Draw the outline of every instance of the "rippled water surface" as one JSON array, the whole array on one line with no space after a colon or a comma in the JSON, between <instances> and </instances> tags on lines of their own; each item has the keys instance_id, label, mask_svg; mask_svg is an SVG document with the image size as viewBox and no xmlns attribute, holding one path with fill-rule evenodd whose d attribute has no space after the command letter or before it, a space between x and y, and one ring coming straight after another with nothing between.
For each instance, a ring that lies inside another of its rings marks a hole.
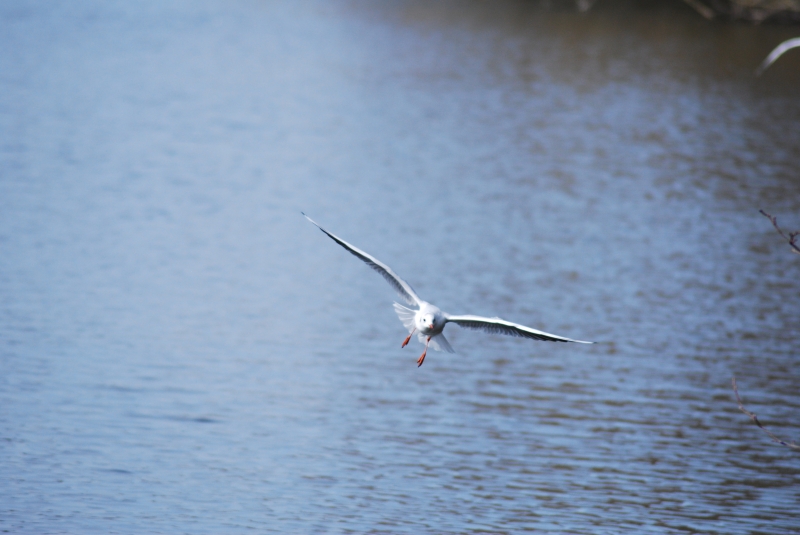
<instances>
[{"instance_id":1,"label":"rippled water surface","mask_svg":"<svg viewBox=\"0 0 800 535\"><path fill-rule=\"evenodd\" d=\"M798 28L708 23L682 4L597 5L586 15L567 5L528 2L7 2L0 6L0 484L0 529L20 533L235 533L247 531L286 533L790 533L800 525L800 454L770 441L736 406L729 380L735 375L745 402L777 436L800 440L799 352L800 262L758 210L773 212L788 230L800 229L800 60L789 54L758 80L751 73L771 47L799 32ZM418 369L419 343L400 349L405 332L390 306L395 294L383 280L301 218L301 209L342 237L387 262L425 298L452 313L495 315L566 336L601 341L594 346L543 343L447 328L456 355L432 352Z\"/></svg>"}]
</instances>

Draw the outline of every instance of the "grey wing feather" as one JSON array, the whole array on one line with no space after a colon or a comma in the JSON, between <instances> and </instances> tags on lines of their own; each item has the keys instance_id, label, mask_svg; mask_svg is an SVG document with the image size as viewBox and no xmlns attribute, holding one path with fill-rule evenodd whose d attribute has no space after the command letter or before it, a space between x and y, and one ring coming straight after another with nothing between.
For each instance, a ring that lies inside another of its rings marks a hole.
<instances>
[{"instance_id":1,"label":"grey wing feather","mask_svg":"<svg viewBox=\"0 0 800 535\"><path fill-rule=\"evenodd\" d=\"M418 305L422 302L410 285L402 279L388 266L384 264L372 256L341 239L326 230L302 212L301 212L309 221L320 229L324 233L351 253L363 261L370 267L379 273L397 292L405 301L412 305Z\"/></svg>"},{"instance_id":2,"label":"grey wing feather","mask_svg":"<svg viewBox=\"0 0 800 535\"><path fill-rule=\"evenodd\" d=\"M555 335L503 320L499 318L488 318L471 315L462 315L458 316L448 315L446 318L447 322L455 323L461 327L478 330L482 330L486 332L527 338L544 341L561 342L572 342L589 344L594 343L585 341L577 340Z\"/></svg>"},{"instance_id":3,"label":"grey wing feather","mask_svg":"<svg viewBox=\"0 0 800 535\"><path fill-rule=\"evenodd\" d=\"M403 324L407 329L410 334L415 330L415 321L416 311L408 308L400 304L395 302L393 306L399 318Z\"/></svg>"}]
</instances>

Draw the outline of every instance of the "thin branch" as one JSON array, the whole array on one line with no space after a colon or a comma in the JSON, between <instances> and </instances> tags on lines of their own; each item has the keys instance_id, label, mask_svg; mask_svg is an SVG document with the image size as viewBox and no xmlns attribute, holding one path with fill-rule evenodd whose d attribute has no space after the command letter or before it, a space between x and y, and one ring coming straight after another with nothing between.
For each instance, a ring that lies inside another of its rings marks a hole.
<instances>
[{"instance_id":1,"label":"thin branch","mask_svg":"<svg viewBox=\"0 0 800 535\"><path fill-rule=\"evenodd\" d=\"M577 0L576 4L579 12L584 13L588 12L591 8L596 2L598 0Z\"/></svg>"},{"instance_id":2,"label":"thin branch","mask_svg":"<svg viewBox=\"0 0 800 535\"><path fill-rule=\"evenodd\" d=\"M711 20L715 18L715 14L713 10L698 0L684 0L684 2L690 6L702 16L707 20Z\"/></svg>"},{"instance_id":3,"label":"thin branch","mask_svg":"<svg viewBox=\"0 0 800 535\"><path fill-rule=\"evenodd\" d=\"M800 235L800 231L792 232L785 234L783 230L778 226L777 221L777 217L769 214L762 210L759 210L759 212L770 220L778 233L788 242L791 247L793 252L800 255L800 244L797 243L797 239Z\"/></svg>"},{"instance_id":4,"label":"thin branch","mask_svg":"<svg viewBox=\"0 0 800 535\"><path fill-rule=\"evenodd\" d=\"M794 442L788 443L782 440L765 428L760 422L755 414L747 410L744 406L739 395L735 377L732 377L732 383L733 389L735 394L739 409L753 420L759 428L763 430L773 441L792 449L800 451L800 445L798 445Z\"/></svg>"}]
</instances>

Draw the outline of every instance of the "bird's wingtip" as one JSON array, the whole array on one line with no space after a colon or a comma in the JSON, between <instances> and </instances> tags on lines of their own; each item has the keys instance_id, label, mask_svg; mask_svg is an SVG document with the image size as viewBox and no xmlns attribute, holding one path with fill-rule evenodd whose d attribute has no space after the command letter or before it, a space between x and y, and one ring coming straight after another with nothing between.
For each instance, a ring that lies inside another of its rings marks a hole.
<instances>
[{"instance_id":1,"label":"bird's wingtip","mask_svg":"<svg viewBox=\"0 0 800 535\"><path fill-rule=\"evenodd\" d=\"M306 214L305 213L301 211L301 214L310 222L316 226L320 228L321 228L319 224L318 224Z\"/></svg>"}]
</instances>

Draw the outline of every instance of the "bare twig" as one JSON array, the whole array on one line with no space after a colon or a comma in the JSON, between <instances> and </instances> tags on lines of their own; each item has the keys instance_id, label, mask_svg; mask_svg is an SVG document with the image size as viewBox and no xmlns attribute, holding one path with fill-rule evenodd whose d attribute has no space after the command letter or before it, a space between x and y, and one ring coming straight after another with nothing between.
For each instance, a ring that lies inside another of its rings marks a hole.
<instances>
[{"instance_id":1,"label":"bare twig","mask_svg":"<svg viewBox=\"0 0 800 535\"><path fill-rule=\"evenodd\" d=\"M713 10L698 0L684 0L684 2L690 6L702 16L707 20L711 20L716 16Z\"/></svg>"},{"instance_id":2,"label":"bare twig","mask_svg":"<svg viewBox=\"0 0 800 535\"><path fill-rule=\"evenodd\" d=\"M578 10L582 13L587 13L596 2L598 0L577 0L576 2Z\"/></svg>"},{"instance_id":3,"label":"bare twig","mask_svg":"<svg viewBox=\"0 0 800 535\"><path fill-rule=\"evenodd\" d=\"M739 395L735 377L732 377L732 383L733 389L735 394L739 409L753 420L759 428L763 430L773 441L792 449L800 451L800 445L798 445L794 442L788 443L782 440L765 428L760 422L755 414L747 410L744 406Z\"/></svg>"},{"instance_id":4,"label":"bare twig","mask_svg":"<svg viewBox=\"0 0 800 535\"><path fill-rule=\"evenodd\" d=\"M759 210L759 212L770 220L778 233L788 242L791 247L793 252L800 255L800 244L797 243L797 239L800 235L800 231L792 232L785 234L782 229L778 226L777 221L777 217L769 214L762 210Z\"/></svg>"}]
</instances>

